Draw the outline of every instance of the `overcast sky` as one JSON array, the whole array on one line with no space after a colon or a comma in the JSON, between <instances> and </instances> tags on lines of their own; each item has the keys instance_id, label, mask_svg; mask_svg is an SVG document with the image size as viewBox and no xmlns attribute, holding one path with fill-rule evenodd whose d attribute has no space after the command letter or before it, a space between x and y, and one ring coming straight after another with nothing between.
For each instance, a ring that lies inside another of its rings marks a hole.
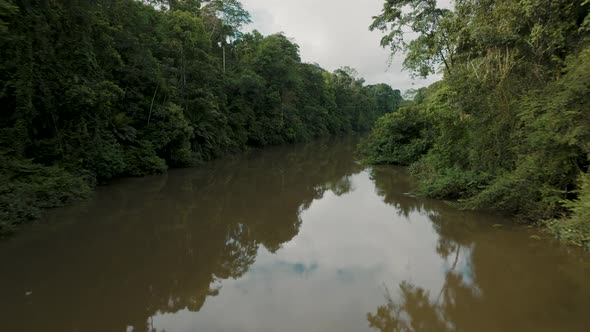
<instances>
[{"instance_id":1,"label":"overcast sky","mask_svg":"<svg viewBox=\"0 0 590 332\"><path fill-rule=\"evenodd\" d=\"M315 63L330 71L346 66L354 67L369 84L380 83L390 84L394 89L404 90L425 86L439 78L433 77L426 80L412 79L407 71L402 71L403 56L396 56L392 64L388 67L389 50L382 48L379 44L382 35L379 31L371 32L367 29L372 21L372 17L380 13L384 0L240 0L246 9L250 12L253 22L246 30L256 29L265 35L283 31L286 36L293 39L300 47L301 57L304 62Z\"/></svg>"}]
</instances>

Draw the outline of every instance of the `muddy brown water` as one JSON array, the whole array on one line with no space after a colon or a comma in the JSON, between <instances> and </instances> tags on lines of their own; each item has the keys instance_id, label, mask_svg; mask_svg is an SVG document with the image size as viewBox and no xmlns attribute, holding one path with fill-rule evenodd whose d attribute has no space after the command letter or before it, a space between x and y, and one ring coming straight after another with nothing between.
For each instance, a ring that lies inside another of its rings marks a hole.
<instances>
[{"instance_id":1,"label":"muddy brown water","mask_svg":"<svg viewBox=\"0 0 590 332\"><path fill-rule=\"evenodd\" d=\"M411 194L413 186L405 169L396 167L365 167L354 161L354 139L341 139L254 151L218 160L195 169L173 170L166 175L121 180L100 189L92 200L49 212L40 223L24 229L18 234L0 243L0 331L86 332L93 331L203 331L207 332L326 331L590 331L590 255L552 240L534 230L491 215L456 210L444 202L417 198Z\"/></svg>"}]
</instances>

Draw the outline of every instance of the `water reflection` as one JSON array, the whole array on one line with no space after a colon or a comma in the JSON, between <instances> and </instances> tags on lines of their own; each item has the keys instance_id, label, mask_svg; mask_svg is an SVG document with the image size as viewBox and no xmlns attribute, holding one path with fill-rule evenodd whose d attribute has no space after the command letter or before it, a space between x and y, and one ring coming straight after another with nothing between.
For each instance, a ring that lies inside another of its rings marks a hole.
<instances>
[{"instance_id":1,"label":"water reflection","mask_svg":"<svg viewBox=\"0 0 590 332\"><path fill-rule=\"evenodd\" d=\"M0 244L0 329L10 331L364 331L370 328L383 331L521 331L565 327L570 331L579 330L587 316L582 312L590 303L590 290L586 284L589 270L582 255L569 254L564 250L529 238L526 232L509 227L490 227L504 221L495 217L457 211L442 202L421 200L411 196L412 184L403 168L363 168L353 160L354 141L339 141L257 151L208 164L199 169L174 171L164 176L126 180L102 189L93 201L49 214L47 222Z\"/></svg>"},{"instance_id":2,"label":"water reflection","mask_svg":"<svg viewBox=\"0 0 590 332\"><path fill-rule=\"evenodd\" d=\"M590 272L587 256L578 252L573 253L555 244L539 243L524 237L519 227L497 217L456 210L440 201L418 200L408 195L411 185L404 169L376 168L371 172L378 193L386 203L393 205L408 220L413 220L412 214L416 213L427 216L438 236L436 243L436 252L445 262L440 272L445 279L439 287L413 280L413 276L402 279L394 289L387 285L383 287L385 302L367 315L367 321L372 329L383 332L406 331L585 331L590 321L584 317L585 306L590 305L590 291L588 287Z\"/></svg>"},{"instance_id":3,"label":"water reflection","mask_svg":"<svg viewBox=\"0 0 590 332\"><path fill-rule=\"evenodd\" d=\"M245 155L212 163L200 169L174 171L164 176L129 180L101 189L95 200L76 207L55 211L45 221L52 226L41 226L0 245L0 310L3 314L2 330L21 331L119 331L128 327L136 331L147 331L152 323L150 317L157 313L173 313L184 309L195 312L200 311L207 298L219 294L218 280L240 278L254 262L260 246L272 253L298 234L301 223L299 212L329 189L344 195L350 188L350 175L361 170L351 157L354 144L334 145L327 141L312 145L273 148L269 151L254 151Z\"/></svg>"}]
</instances>

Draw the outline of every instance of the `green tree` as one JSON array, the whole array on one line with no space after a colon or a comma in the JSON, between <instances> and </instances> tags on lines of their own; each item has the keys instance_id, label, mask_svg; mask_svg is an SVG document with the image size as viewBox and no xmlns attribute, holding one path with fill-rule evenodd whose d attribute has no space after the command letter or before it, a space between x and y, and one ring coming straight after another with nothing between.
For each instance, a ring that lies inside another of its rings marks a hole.
<instances>
[{"instance_id":1,"label":"green tree","mask_svg":"<svg viewBox=\"0 0 590 332\"><path fill-rule=\"evenodd\" d=\"M0 0L0 103L4 106L0 118L0 154L6 161L2 179L8 184L0 189L3 207L21 196L23 204L6 210L0 229L8 228L37 216L42 209L68 203L77 195L83 198L93 185L121 176L138 176L165 171L169 167L188 166L249 147L309 140L315 137L368 128L375 118L376 106L364 110L363 105L377 105L376 98L357 78L353 87L340 84L339 74L331 74L317 66L301 63L298 46L282 34L263 36L257 32L243 34L241 30L251 17L237 0L199 0L110 0L57 2ZM19 172L19 167L27 171L28 176Z\"/></svg>"},{"instance_id":2,"label":"green tree","mask_svg":"<svg viewBox=\"0 0 590 332\"><path fill-rule=\"evenodd\" d=\"M388 0L384 4L381 14L372 18L373 22L370 26L370 30L379 30L386 33L381 40L381 45L392 49L392 55L401 52L407 53L404 63L405 68L410 69L412 73L425 77L438 71L439 65L443 64L446 71L450 72L453 65L456 48L456 41L457 25L452 10L437 7L437 0ZM417 34L416 38L408 38L407 34Z\"/></svg>"},{"instance_id":3,"label":"green tree","mask_svg":"<svg viewBox=\"0 0 590 332\"><path fill-rule=\"evenodd\" d=\"M590 166L588 146L590 127L586 118L588 99L588 21L590 6L588 1L501 1L460 0L455 2L453 9L438 9L435 1L386 1L383 12L376 17L371 28L388 32L381 43L391 46L394 52L406 51L406 67L423 75L432 74L441 63L445 68L443 80L430 87L427 95L416 95L416 102L403 106L398 116L389 115L378 121L378 125L363 146L368 160L375 162L412 163L411 168L420 185L420 192L431 197L460 199L459 205L465 208L498 210L531 221L576 213L567 202L577 197L578 179ZM429 129L423 132L411 130L413 117L422 119ZM428 142L424 149L415 149L423 138ZM410 42L404 39L409 31L417 35Z\"/></svg>"}]
</instances>

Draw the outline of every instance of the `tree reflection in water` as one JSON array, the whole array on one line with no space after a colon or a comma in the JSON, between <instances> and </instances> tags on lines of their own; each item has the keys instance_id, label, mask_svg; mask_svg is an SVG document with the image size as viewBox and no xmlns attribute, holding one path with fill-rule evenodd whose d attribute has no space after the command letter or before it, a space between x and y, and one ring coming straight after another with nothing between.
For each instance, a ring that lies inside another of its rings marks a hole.
<instances>
[{"instance_id":1,"label":"tree reflection in water","mask_svg":"<svg viewBox=\"0 0 590 332\"><path fill-rule=\"evenodd\" d=\"M221 290L215 286L221 279L237 279L244 275L255 260L261 245L272 254L296 236L301 225L300 212L308 207L315 199L319 199L329 189L341 196L351 189L350 176L360 171L360 166L354 163L352 150L355 144L336 145L322 141L295 147L277 147L272 151L253 151L251 155L218 162L202 170L194 171L180 171L181 175L166 183L178 208L186 211L187 219L182 222L182 231L193 240L187 243L186 252L192 252L201 258L186 264L175 263L170 269L177 269L182 266L191 267L191 271L186 274L187 278L179 284L179 280L169 280L165 285L175 287L167 291L171 294L177 294L173 306L157 305L149 313L149 317L156 314L174 313L184 308L194 312L200 311L207 297L217 295ZM149 321L145 316L134 322L135 331L143 331L147 328L140 323ZM181 195L186 201L178 201L177 188L184 186L191 195ZM196 280L198 275L203 275L202 283L188 288ZM207 185L202 185L204 174ZM177 289L184 284L185 289ZM186 213L176 212L180 216Z\"/></svg>"},{"instance_id":2,"label":"tree reflection in water","mask_svg":"<svg viewBox=\"0 0 590 332\"><path fill-rule=\"evenodd\" d=\"M386 304L378 307L375 313L368 313L367 318L370 327L382 332L413 331L469 331L469 326L463 325L460 315L454 315L459 311L463 310L470 305L465 299L478 300L478 290L464 280L462 275L450 270L446 275L444 286L436 296L425 289L404 281L399 285L399 294L394 295L386 288Z\"/></svg>"},{"instance_id":3,"label":"tree reflection in water","mask_svg":"<svg viewBox=\"0 0 590 332\"><path fill-rule=\"evenodd\" d=\"M197 169L176 170L162 176L126 180L119 184L103 188L93 201L50 213L46 224L58 224L52 236L39 237L23 235L14 241L14 250L0 250L0 259L8 269L0 275L1 291L0 311L6 314L1 328L12 331L120 331L126 328L136 331L150 331L151 317L157 314L172 313L185 309L195 312L200 310L208 297L220 294L219 280L241 278L254 262L261 246L273 253L297 235L301 225L300 212L330 189L340 196L351 189L350 176L362 170L353 160L354 142L335 145L328 141L319 141L312 144L271 148L213 162ZM34 289L35 301L31 302L21 295ZM43 254L34 248L47 248ZM38 319L29 319L31 311ZM12 285L25 285L26 290ZM97 315L107 318L98 320Z\"/></svg>"},{"instance_id":4,"label":"tree reflection in water","mask_svg":"<svg viewBox=\"0 0 590 332\"><path fill-rule=\"evenodd\" d=\"M489 226L502 221L498 218L453 209L443 202L412 198L412 183L403 168L373 167L369 177L364 168L353 161L354 142L339 141L335 144L324 142L295 146L270 148L210 163L196 169L176 170L162 176L126 180L102 189L93 201L52 212L36 232L25 232L0 246L0 312L2 316L0 331L150 331L156 325L171 331L197 320L197 326L213 331L216 324L238 331L259 331L263 319L268 331L337 331L366 330L367 324L380 331L586 331L586 310L590 294L587 285L588 270L541 241L529 240L527 234ZM384 282L394 284L383 302L378 285ZM547 312L546 304L552 304L551 315L538 315ZM291 240L293 245L278 251Z\"/></svg>"},{"instance_id":5,"label":"tree reflection in water","mask_svg":"<svg viewBox=\"0 0 590 332\"><path fill-rule=\"evenodd\" d=\"M570 255L562 248L551 248L548 243L528 239L522 230L512 231L517 226L499 217L458 210L441 201L417 199L408 194L412 191L412 185L405 169L393 167L377 167L372 170L371 177L375 184L377 192L387 204L394 206L400 216L404 216L408 222L415 222L416 215L421 215L429 221L437 235L435 247L436 254L444 260L441 286L421 285L412 280L400 280L396 291L385 290L385 303L366 315L369 326L378 331L526 331L585 331L588 325L579 317L585 317L583 306L590 297L584 276L589 270L575 258L584 256ZM555 270L556 266L564 266L564 271L569 270L567 277ZM501 228L491 227L498 222L503 223Z\"/></svg>"},{"instance_id":6,"label":"tree reflection in water","mask_svg":"<svg viewBox=\"0 0 590 332\"><path fill-rule=\"evenodd\" d=\"M451 208L443 202L417 199L412 196L413 186L405 168L377 167L371 171L371 177L375 184L377 192L387 204L393 205L400 214L409 220L411 212L427 216L439 236L436 247L437 254L447 262L444 282L440 291L430 290L417 286L408 281L402 281L398 286L398 293L392 293L386 286L385 291L386 303L378 307L375 313L367 313L367 319L370 327L381 332L466 331L473 330L464 325L458 312L473 302L477 302L480 296L480 289L475 285L472 257L475 246L474 240L470 233L474 225L466 220L465 213Z\"/></svg>"}]
</instances>

